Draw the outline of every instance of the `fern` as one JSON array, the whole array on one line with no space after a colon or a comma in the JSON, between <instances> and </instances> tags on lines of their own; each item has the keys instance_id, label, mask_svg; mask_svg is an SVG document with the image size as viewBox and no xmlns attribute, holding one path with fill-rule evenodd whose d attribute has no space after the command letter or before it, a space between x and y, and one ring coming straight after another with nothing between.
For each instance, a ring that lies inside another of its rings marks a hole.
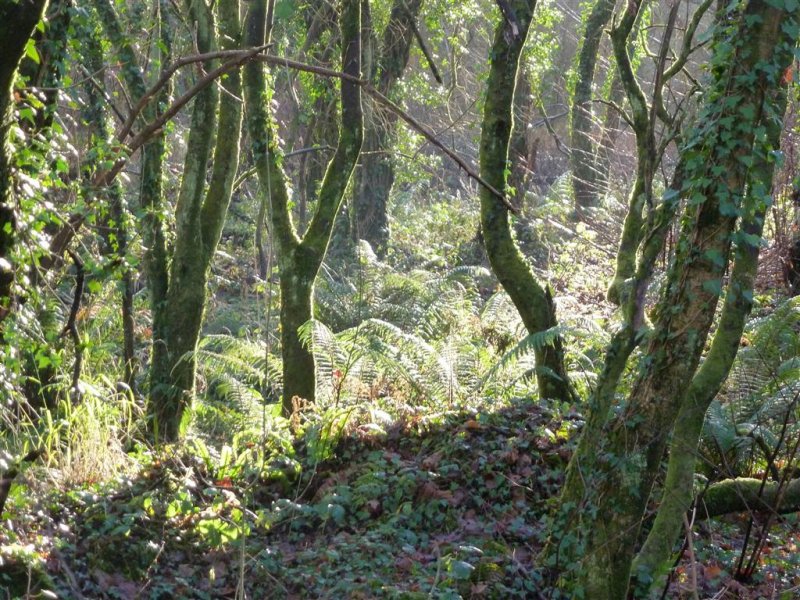
<instances>
[{"instance_id":1,"label":"fern","mask_svg":"<svg viewBox=\"0 0 800 600\"><path fill-rule=\"evenodd\" d=\"M487 381L495 377L497 373L513 366L518 366L520 362L527 358L532 359L534 351L553 344L557 338L563 334L566 329L563 325L558 325L539 332L527 335L504 354L500 359L483 377L481 381L480 388L484 387Z\"/></svg>"},{"instance_id":2,"label":"fern","mask_svg":"<svg viewBox=\"0 0 800 600\"><path fill-rule=\"evenodd\" d=\"M750 344L740 349L728 379L707 413L704 428L702 449L716 461L724 460L736 474L748 471L757 462L763 463L766 453L773 454L778 440L778 432L787 418L787 411L796 411L800 394L800 332L800 298L793 298L782 303L769 315L752 319L749 323L744 337ZM788 434L797 435L796 415L789 419Z\"/></svg>"},{"instance_id":3,"label":"fern","mask_svg":"<svg viewBox=\"0 0 800 600\"><path fill-rule=\"evenodd\" d=\"M201 395L195 407L195 425L203 435L227 439L229 433L243 430L262 421L265 403L274 403L277 399L276 391L281 382L281 361L272 356L267 357L265 344L225 334L206 335L200 342L194 354L197 361L199 374L207 381L206 392Z\"/></svg>"}]
</instances>

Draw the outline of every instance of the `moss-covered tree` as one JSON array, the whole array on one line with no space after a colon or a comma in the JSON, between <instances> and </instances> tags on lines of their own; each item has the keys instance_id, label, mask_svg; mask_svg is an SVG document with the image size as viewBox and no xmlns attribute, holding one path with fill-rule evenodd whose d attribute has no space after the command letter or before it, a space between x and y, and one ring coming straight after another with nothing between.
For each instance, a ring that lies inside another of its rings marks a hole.
<instances>
[{"instance_id":1,"label":"moss-covered tree","mask_svg":"<svg viewBox=\"0 0 800 600\"><path fill-rule=\"evenodd\" d=\"M591 435L593 443L581 443L572 460L561 508L568 517L559 535L561 565L581 565L570 582L588 597L601 599L626 598L640 526L667 443L692 384L705 384L695 376L711 325L731 252L738 221L745 230L763 207L765 191L764 170L752 168L760 160L768 160L767 124L782 117L779 89L784 71L791 62L800 13L796 6L779 6L758 0L728 6L714 44L711 77L698 121L682 149L683 184L669 194L686 199L675 261L671 264L638 367L638 374L625 402L613 413L608 404L590 406L600 427L591 426L592 414L584 436ZM753 290L739 288L748 281L740 279L729 286L730 302L738 303ZM718 330L712 345L731 346L727 331ZM723 378L731 366L723 360L707 367L720 370ZM743 304L736 310L738 323L747 314ZM748 186L757 193L745 195Z\"/></svg>"},{"instance_id":2,"label":"moss-covered tree","mask_svg":"<svg viewBox=\"0 0 800 600\"><path fill-rule=\"evenodd\" d=\"M242 117L240 75L233 69L221 82L222 94L212 85L204 87L194 97L182 178L175 211L175 235L172 253L168 251L163 217L162 174L164 139L158 135L145 146L142 166L140 202L147 215L145 223L146 262L153 320L153 345L151 357L148 414L153 435L162 442L178 438L182 419L194 396L196 363L194 355L204 314L208 271L221 234L239 158L239 142ZM194 32L197 49L202 52L240 49L239 0L225 0L217 3L214 11L204 0L186 0L186 10ZM104 0L97 4L108 33L123 60L123 74L133 97L140 101L147 93L144 77L131 44L122 34L118 18L111 3ZM159 103L150 102L143 111L143 121L150 121L159 114ZM166 25L166 5L162 3L162 32ZM202 64L206 73L215 66L211 60ZM206 186L208 161L212 161L210 180ZM161 49L167 49L170 41L162 36Z\"/></svg>"},{"instance_id":3,"label":"moss-covered tree","mask_svg":"<svg viewBox=\"0 0 800 600\"><path fill-rule=\"evenodd\" d=\"M542 334L546 341L535 346L536 374L540 397L573 401L577 399L565 369L562 341L556 330L557 320L551 291L538 281L516 244L512 235L508 205L502 201L485 185L480 189L481 211L481 224L485 246L492 268L517 309L529 333ZM512 112L520 55L527 37L535 5L534 0L518 0L509 4L511 9L497 28L492 49L492 60L487 83L487 94L484 107L480 149L480 172L483 179L496 190L505 190L509 172L508 157L513 121Z\"/></svg>"},{"instance_id":4,"label":"moss-covered tree","mask_svg":"<svg viewBox=\"0 0 800 600\"><path fill-rule=\"evenodd\" d=\"M270 112L267 74L264 67L254 63L245 66L244 87L248 129L261 192L269 196L269 217L273 242L276 249L280 279L281 301L280 319L283 368L283 412L288 415L292 410L292 400L295 396L312 402L315 397L315 381L314 360L310 350L300 341L298 329L313 316L313 290L315 279L327 251L335 218L339 210L362 146L363 126L360 85L344 78L340 83L341 111L338 145L325 173L318 196L316 208L304 235L299 235L292 220L288 182L281 167L281 151L278 145L276 126ZM361 6L359 0L342 0L340 20L342 53L342 70L352 77L361 78ZM255 0L251 3L245 27L245 43L254 48L265 42L266 22L266 0Z\"/></svg>"},{"instance_id":5,"label":"moss-covered tree","mask_svg":"<svg viewBox=\"0 0 800 600\"><path fill-rule=\"evenodd\" d=\"M697 452L705 415L730 371L739 348L746 321L753 304L753 293L768 203L767 196L771 190L775 167L773 150L779 147L786 104L785 90L779 87L767 93L772 94L770 112L762 117L761 122L765 136L759 147L754 148L742 213L735 239L734 259L716 332L712 344L681 402L669 448L669 461L659 509L652 527L636 559L634 572L647 581L653 578L655 588L664 588L660 575L666 573L671 563L671 551L692 502ZM710 489L703 499L704 510L710 515L723 514L725 505L740 506L752 486L742 482L732 481L728 492L721 492L719 487ZM796 504L796 493L787 497L787 507ZM768 490L762 501L774 505ZM754 507L761 502L749 502Z\"/></svg>"},{"instance_id":6,"label":"moss-covered tree","mask_svg":"<svg viewBox=\"0 0 800 600\"><path fill-rule=\"evenodd\" d=\"M191 404L195 389L196 363L195 354L205 307L208 272L220 238L230 199L239 159L239 145L242 117L240 74L234 69L221 81L222 94L212 85L195 96L180 189L175 210L175 241L170 263L165 303L152 308L164 324L164 338L154 341L151 369L150 412L154 432L160 439L173 440L177 437L184 412ZM188 9L196 31L197 47L202 53L217 49L239 49L241 42L238 0L222 0L215 5L220 27L216 33L214 14L205 0L189 0ZM213 159L209 183L206 187L207 170L209 158Z\"/></svg>"}]
</instances>

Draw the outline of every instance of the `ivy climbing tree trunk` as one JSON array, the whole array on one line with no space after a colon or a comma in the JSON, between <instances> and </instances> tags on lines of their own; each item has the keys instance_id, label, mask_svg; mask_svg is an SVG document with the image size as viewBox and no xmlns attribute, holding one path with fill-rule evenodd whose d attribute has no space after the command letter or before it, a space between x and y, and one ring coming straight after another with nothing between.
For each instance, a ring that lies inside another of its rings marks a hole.
<instances>
[{"instance_id":1,"label":"ivy climbing tree trunk","mask_svg":"<svg viewBox=\"0 0 800 600\"><path fill-rule=\"evenodd\" d=\"M88 190L91 194L104 195L105 202L99 204L103 223L100 230L103 241L103 251L110 259L109 271L118 273L121 299L121 320L123 335L123 353L125 382L131 390L135 390L135 378L137 371L135 352L133 289L133 270L127 263L129 236L129 218L125 209L123 189L119 181L113 180L106 189ZM88 79L84 85L88 101L85 111L85 125L90 133L90 147L96 151L94 157L110 155L112 150L108 147L108 140L112 139L112 129L106 114L106 98L96 80ZM82 52L89 74L103 74L104 58L99 31L93 27L85 27L80 34ZM87 183L95 174L96 157L87 167Z\"/></svg>"},{"instance_id":2,"label":"ivy climbing tree trunk","mask_svg":"<svg viewBox=\"0 0 800 600\"><path fill-rule=\"evenodd\" d=\"M587 597L601 599L625 599L640 526L660 463L680 409L698 367L712 321L726 271L738 216L747 219L758 212L760 204L749 205L743 200L749 169L770 151L760 134L768 121L782 118L777 91L784 71L791 62L800 8L779 8L762 0L752 0L730 7L713 46L711 80L697 125L681 149L686 171L681 193L687 202L676 257L669 269L655 316L654 326L627 401L618 413L601 415L606 422L598 443L591 447L581 445L572 458L571 469L581 475L569 477L563 493L564 511L570 515L561 534L566 565L580 565L576 577L567 577ZM757 199L765 203L763 185ZM727 332L718 332L722 345Z\"/></svg>"},{"instance_id":3,"label":"ivy climbing tree trunk","mask_svg":"<svg viewBox=\"0 0 800 600\"><path fill-rule=\"evenodd\" d=\"M165 225L163 221L164 204L163 191L163 172L166 144L165 133L163 129L151 138L141 149L141 172L139 180L139 205L144 214L142 231L144 252L144 265L151 307L165 306L168 284L168 258ZM129 97L137 102L147 94L145 75L139 66L139 58L131 42L124 34L122 24L114 6L109 0L99 0L94 5L106 34L111 42L123 67L121 72ZM152 310L152 345L149 375L151 391L154 382L163 381L164 375L158 371L164 363L166 330L168 319L164 311ZM160 17L157 21L159 37L159 51L157 57L163 70L170 57L171 39L165 0L159 0ZM143 108L137 124L142 127L153 121L167 106L171 92L171 86L166 84L155 100Z\"/></svg>"},{"instance_id":4,"label":"ivy climbing tree trunk","mask_svg":"<svg viewBox=\"0 0 800 600\"><path fill-rule=\"evenodd\" d=\"M683 517L691 507L697 452L705 414L731 369L739 347L747 318L752 308L753 293L767 208L766 195L771 191L775 165L772 150L779 147L787 98L785 89L778 88L773 91L774 114L761 120L767 136L763 148L766 152L758 152L754 148L754 163L750 170L741 221L737 232L733 266L727 287L723 306L712 344L700 368L693 378L680 407L670 445L668 468L660 505L655 521L634 564L634 572L645 586L651 580L650 586L653 591L663 589L663 576L672 564L671 551L683 523Z\"/></svg>"},{"instance_id":5,"label":"ivy climbing tree trunk","mask_svg":"<svg viewBox=\"0 0 800 600\"><path fill-rule=\"evenodd\" d=\"M536 374L540 397L575 401L577 396L570 383L564 364L564 354L561 339L558 334L554 303L550 291L539 283L518 248L511 232L508 207L489 190L480 186L481 224L486 251L495 274L517 309L529 333L542 336L542 342L535 345ZM535 6L535 0L518 0L510 4L516 19L513 25L504 19L497 28L492 48L492 60L487 83L487 96L485 101L480 146L480 173L482 178L497 190L505 190L509 173L508 156L513 122L512 111L520 55L526 39Z\"/></svg>"},{"instance_id":6,"label":"ivy climbing tree trunk","mask_svg":"<svg viewBox=\"0 0 800 600\"><path fill-rule=\"evenodd\" d=\"M355 238L367 240L380 258L385 255L390 233L388 213L388 200L394 181L394 164L392 155L398 116L379 105L371 103L367 112L364 145L360 169L356 170L355 187ZM416 22L424 0L395 0L379 46L365 76L383 96L391 97L408 63L411 47L415 38Z\"/></svg>"},{"instance_id":7,"label":"ivy climbing tree trunk","mask_svg":"<svg viewBox=\"0 0 800 600\"><path fill-rule=\"evenodd\" d=\"M361 105L361 89L358 84L345 80L340 82L341 114L337 149L328 166L319 191L317 205L304 236L300 239L293 223L290 210L288 184L282 169L276 127L270 113L266 71L262 65L253 63L246 66L244 72L244 93L247 110L247 125L261 190L269 199L269 216L272 238L276 248L282 293L280 318L283 383L282 403L284 415L291 414L294 397L311 401L315 400L315 374L313 354L300 341L298 327L312 318L314 281L327 251L334 223L361 149L363 138L363 119ZM361 78L361 0L343 0L340 18L343 71L352 77ZM245 27L245 44L256 48L265 42L266 0L255 0L251 3Z\"/></svg>"},{"instance_id":8,"label":"ivy climbing tree trunk","mask_svg":"<svg viewBox=\"0 0 800 600\"><path fill-rule=\"evenodd\" d=\"M10 312L13 299L14 270L13 261L13 253L17 223L15 211L11 176L12 166L12 154L9 145L9 134L12 123L12 87L15 73L34 28L41 17L46 5L46 0L0 0L0 342L3 338L3 322Z\"/></svg>"}]
</instances>

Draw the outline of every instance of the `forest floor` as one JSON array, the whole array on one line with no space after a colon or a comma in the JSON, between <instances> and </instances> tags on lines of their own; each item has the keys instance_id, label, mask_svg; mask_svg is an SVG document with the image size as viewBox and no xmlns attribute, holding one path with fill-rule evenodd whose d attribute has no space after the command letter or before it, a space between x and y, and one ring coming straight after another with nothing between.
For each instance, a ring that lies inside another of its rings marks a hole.
<instances>
[{"instance_id":1,"label":"forest floor","mask_svg":"<svg viewBox=\"0 0 800 600\"><path fill-rule=\"evenodd\" d=\"M549 501L558 494L570 451L569 437L581 424L580 416L564 406L536 406L521 398L501 407L478 406L439 414L416 414L391 424L383 430L353 423L336 443L335 457L321 462L310 461L308 447L295 443L293 460L273 459L259 478L248 477L246 469L222 471L223 456L212 460L189 447L157 456L142 452L129 476L58 492L36 483L32 469L12 496L8 529L0 529L0 545L6 549L0 576L7 585L15 574L16 587L9 587L8 597L115 598L558 598L543 587L535 563L545 535ZM800 534L795 517L774 526L752 582L743 585L732 578L747 521L737 518L695 527L691 549L684 552L664 598L800 598Z\"/></svg>"}]
</instances>

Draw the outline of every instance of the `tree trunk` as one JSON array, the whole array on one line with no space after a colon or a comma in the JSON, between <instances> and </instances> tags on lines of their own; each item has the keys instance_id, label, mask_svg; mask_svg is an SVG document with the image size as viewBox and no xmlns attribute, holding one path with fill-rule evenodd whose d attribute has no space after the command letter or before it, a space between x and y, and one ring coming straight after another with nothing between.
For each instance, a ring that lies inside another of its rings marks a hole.
<instances>
[{"instance_id":1,"label":"tree trunk","mask_svg":"<svg viewBox=\"0 0 800 600\"><path fill-rule=\"evenodd\" d=\"M299 328L313 317L313 286L317 270L312 259L305 268L300 267L301 260L294 256L289 268L282 270L280 283L281 295L280 321L281 327L281 344L283 367L282 373L284 390L290 390L292 395L285 393L282 398L282 409L285 416L293 412L293 401L295 397L313 402L315 398L315 367L314 358L310 348L306 347L300 340L298 334ZM303 252L299 247L295 252Z\"/></svg>"},{"instance_id":2,"label":"tree trunk","mask_svg":"<svg viewBox=\"0 0 800 600\"><path fill-rule=\"evenodd\" d=\"M641 368L624 408L608 422L601 445L575 452L572 463L582 476L570 478L564 491L565 498L580 498L578 505L563 507L574 517L562 539L576 540L583 557L571 556L582 565L576 581L586 597L600 600L625 598L640 525L658 468L688 386L695 373L712 322L730 252L731 238L738 213L755 210L741 201L748 171L744 167L768 151L760 138L754 150L755 132L766 120L778 118L773 93L791 59L794 40L784 32L792 30L800 10L779 10L760 0L751 0L744 9L735 7L727 20L727 36L714 45L712 81L697 127L682 151L687 157L687 177L683 192L688 201L676 258L670 269L656 314L655 328L643 357Z\"/></svg>"},{"instance_id":3,"label":"tree trunk","mask_svg":"<svg viewBox=\"0 0 800 600\"><path fill-rule=\"evenodd\" d=\"M17 223L14 205L11 175L12 165L11 151L8 145L10 128L12 124L11 109L11 94L14 75L25 50L25 46L42 14L46 5L46 0L0 0L0 343L3 339L3 322L11 311L15 273L13 262L13 253Z\"/></svg>"},{"instance_id":4,"label":"tree trunk","mask_svg":"<svg viewBox=\"0 0 800 600\"><path fill-rule=\"evenodd\" d=\"M191 405L195 393L196 361L195 355L205 308L208 271L219 241L230 200L233 183L238 166L242 111L240 102L241 86L238 71L232 71L222 81L223 93L221 103L214 85L195 96L181 187L176 208L176 228L175 249L171 261L166 303L152 309L164 313L163 318L169 320L166 330L164 364L157 367L159 375L168 375L163 380L153 382L150 399L150 413L157 439L171 442L179 437L184 414ZM240 48L239 0L223 0L218 3L221 50ZM189 0L189 12L195 24L198 49L206 53L216 47L213 15L203 0ZM207 191L205 187L207 164L213 143L218 105L219 115L211 178Z\"/></svg>"},{"instance_id":5,"label":"tree trunk","mask_svg":"<svg viewBox=\"0 0 800 600\"><path fill-rule=\"evenodd\" d=\"M166 147L165 133L163 129L141 148L141 173L139 183L139 204L144 212L143 227L144 267L147 279L152 317L152 345L149 374L151 396L154 387L159 389L169 376L166 341L169 314L154 307L162 307L166 304L169 279L165 225L163 221L163 170ZM97 0L95 7L108 37L116 51L120 62L126 66L121 72L130 97L136 102L145 95L147 90L144 75L139 66L138 57L129 39L125 37L117 12L110 0ZM164 109L169 102L172 86L166 85L156 99L145 106L138 123L142 125L153 121ZM165 68L169 60L171 41L167 18L159 20L160 62ZM132 304L131 292L126 282L122 308L127 304ZM164 16L165 0L159 0L159 7Z\"/></svg>"},{"instance_id":6,"label":"tree trunk","mask_svg":"<svg viewBox=\"0 0 800 600\"><path fill-rule=\"evenodd\" d=\"M316 207L303 239L299 239L291 217L286 177L282 170L275 124L269 112L266 72L261 64L249 63L244 69L244 93L247 110L247 123L253 154L262 194L269 194L269 215L278 262L282 289L281 327L283 374L282 410L286 417L292 414L292 399L296 396L314 402L315 382L313 358L299 341L298 328L313 316L313 284L328 248L334 223L361 149L363 138L363 123L360 86L344 79L340 84L341 104L342 108L337 149L328 165L321 186ZM354 77L361 77L361 0L344 0L340 20L342 36L342 59L343 71ZM245 45L253 47L265 43L266 0L255 0L251 3L245 30Z\"/></svg>"},{"instance_id":7,"label":"tree trunk","mask_svg":"<svg viewBox=\"0 0 800 600\"><path fill-rule=\"evenodd\" d=\"M367 117L364 145L360 169L356 172L355 193L355 238L367 240L379 257L385 256L390 234L388 211L389 196L394 183L394 164L392 156L397 119L396 115L373 103ZM386 96L391 96L408 63L418 16L424 0L394 0L389 20L384 30L378 54L373 63L372 72L366 74L368 79L373 82L377 90Z\"/></svg>"},{"instance_id":8,"label":"tree trunk","mask_svg":"<svg viewBox=\"0 0 800 600\"><path fill-rule=\"evenodd\" d=\"M534 0L518 0L511 5L518 21L519 33L515 36L505 19L497 28L492 49L492 61L487 84L480 148L480 172L482 177L497 190L505 190L507 181L509 144L513 125L512 109L520 54L526 39L535 4ZM493 269L503 287L510 297L530 334L542 333L557 326L554 304L550 292L537 281L512 236L508 208L488 190L482 186L480 191L482 232L487 253ZM535 349L536 373L540 397L574 401L578 399L571 386L564 364L561 336L555 335L552 342L539 344Z\"/></svg>"},{"instance_id":9,"label":"tree trunk","mask_svg":"<svg viewBox=\"0 0 800 600\"><path fill-rule=\"evenodd\" d=\"M660 506L654 523L634 564L634 573L644 586L652 579L651 589L664 589L660 575L670 568L672 548L682 527L684 514L689 510L692 500L696 458L705 414L731 369L740 345L741 336L752 307L752 300L767 204L760 198L753 198L753 190L771 190L775 165L772 155L757 157L747 184L751 196L745 200L745 206L753 209L746 211L739 228L735 258L717 330L710 349L701 367L693 379L680 408L670 446L669 462ZM763 124L767 132L766 145L777 150L780 144L783 120L769 119ZM783 115L786 107L786 91L778 88L774 102L776 113Z\"/></svg>"},{"instance_id":10,"label":"tree trunk","mask_svg":"<svg viewBox=\"0 0 800 600\"><path fill-rule=\"evenodd\" d=\"M586 21L581 49L579 54L576 85L572 97L571 120L571 152L570 162L577 214L580 218L587 208L597 206L599 199L596 180L595 161L595 144L591 136L593 122L592 97L595 69L599 54L599 46L603 32L613 13L616 0L597 0Z\"/></svg>"},{"instance_id":11,"label":"tree trunk","mask_svg":"<svg viewBox=\"0 0 800 600\"><path fill-rule=\"evenodd\" d=\"M624 305L626 301L624 283L635 274L637 262L637 249L642 241L647 211L653 207L653 180L658 161L655 137L656 118L648 105L647 100L637 81L629 55L630 36L640 18L644 0L633 0L627 3L625 10L610 34L617 64L618 77L627 97L632 115L632 124L636 139L636 175L628 197L628 209L624 222L618 250L614 278L609 288L608 299L618 305ZM673 9L661 43L661 53L665 52L669 45L669 39L673 30L676 8ZM660 95L660 81L656 81L653 102L657 102L656 97Z\"/></svg>"}]
</instances>

